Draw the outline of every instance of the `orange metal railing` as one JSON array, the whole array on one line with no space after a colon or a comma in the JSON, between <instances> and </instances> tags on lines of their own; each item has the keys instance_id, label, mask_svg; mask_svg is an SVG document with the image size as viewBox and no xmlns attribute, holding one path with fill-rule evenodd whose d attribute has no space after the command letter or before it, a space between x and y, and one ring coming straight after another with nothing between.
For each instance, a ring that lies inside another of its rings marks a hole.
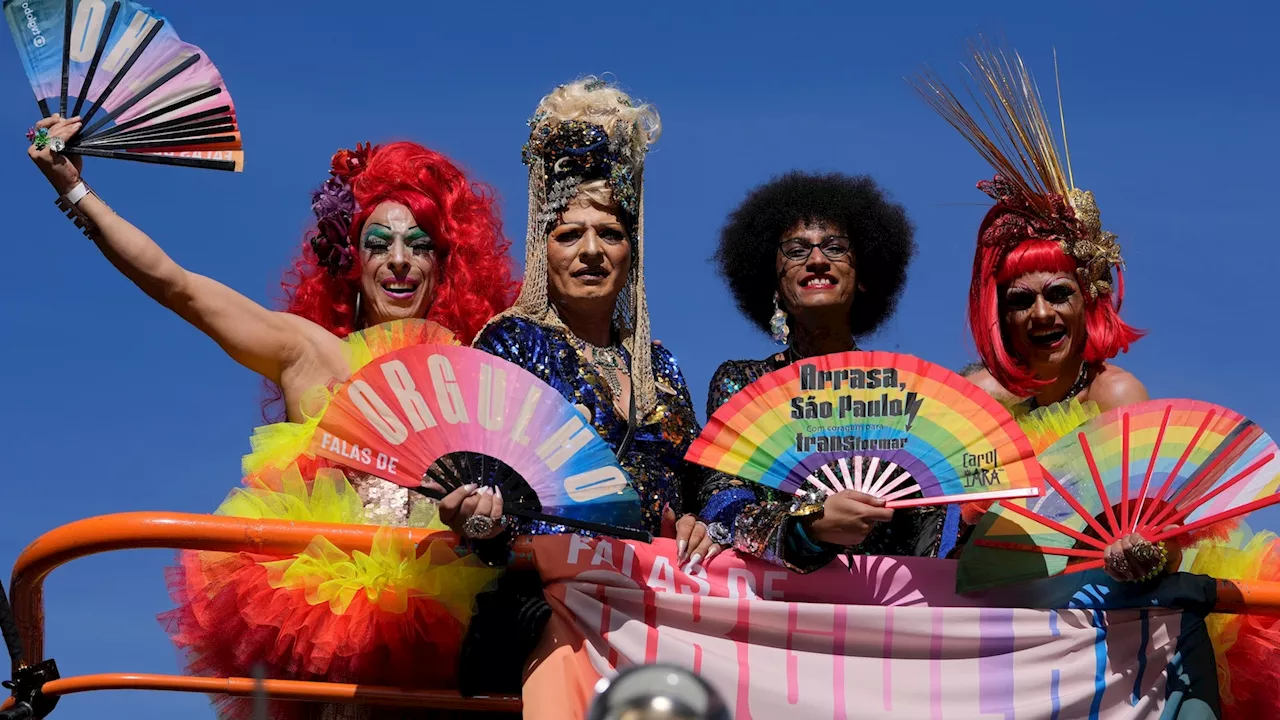
<instances>
[{"instance_id":1,"label":"orange metal railing","mask_svg":"<svg viewBox=\"0 0 1280 720\"><path fill-rule=\"evenodd\" d=\"M498 696L463 697L455 691L411 690L389 687L317 682L278 680L263 680L262 693L276 700L292 700L325 703L350 703L482 712L503 712L518 713L523 705L518 697ZM54 697L99 690L148 690L226 695L248 697L257 690L256 681L250 678L211 678L154 674L115 673L69 677L46 683L41 691L45 696ZM0 710L8 709L13 702L11 697L0 704Z\"/></svg>"},{"instance_id":2,"label":"orange metal railing","mask_svg":"<svg viewBox=\"0 0 1280 720\"><path fill-rule=\"evenodd\" d=\"M176 513L138 512L89 518L54 529L37 539L23 551L14 567L10 589L14 615L23 643L23 662L31 665L44 659L43 582L50 572L71 560L107 551L136 548L161 548L288 555L302 552L319 533L345 551L369 551L377 528L370 526L337 525ZM263 682L264 691L272 698L485 711L519 711L521 705L518 697L465 698L450 691L420 691L333 683L269 680ZM51 696L106 689L135 689L247 695L253 692L255 680L244 678L210 678L141 674L104 674L65 678L45 684L43 692ZM1280 614L1280 584L1219 581L1217 611ZM400 540L417 543L428 537L458 544L455 536L413 528L394 529ZM523 539L516 544L514 566L526 566L532 562L529 542Z\"/></svg>"},{"instance_id":3,"label":"orange metal railing","mask_svg":"<svg viewBox=\"0 0 1280 720\"><path fill-rule=\"evenodd\" d=\"M288 555L302 552L319 533L343 550L369 552L377 527L251 519L179 513L139 512L94 517L61 526L41 536L22 552L14 567L10 589L14 616L23 645L23 662L31 665L44 659L43 581L53 570L77 558L120 549L161 548ZM451 691L415 691L393 688L332 683L266 680L265 691L273 698L484 711L520 711L519 697L465 698ZM252 692L254 681L246 678L200 678L184 676L129 674L107 674L65 678L46 684L43 692L50 696L105 689L141 689L244 695ZM398 539L416 544L427 538L452 542L458 547L457 538L447 533L434 533L418 528L396 528ZM519 566L532 562L527 540L516 543L514 565Z\"/></svg>"},{"instance_id":4,"label":"orange metal railing","mask_svg":"<svg viewBox=\"0 0 1280 720\"><path fill-rule=\"evenodd\" d=\"M1215 611L1225 613L1245 613L1275 615L1280 613L1280 583L1272 582L1241 582L1218 579Z\"/></svg>"}]
</instances>

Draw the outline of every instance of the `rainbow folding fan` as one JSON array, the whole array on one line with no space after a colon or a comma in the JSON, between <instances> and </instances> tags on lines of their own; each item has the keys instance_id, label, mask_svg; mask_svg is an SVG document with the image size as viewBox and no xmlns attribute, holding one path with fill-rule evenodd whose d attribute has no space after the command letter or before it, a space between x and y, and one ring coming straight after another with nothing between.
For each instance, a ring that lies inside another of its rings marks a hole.
<instances>
[{"instance_id":1,"label":"rainbow folding fan","mask_svg":"<svg viewBox=\"0 0 1280 720\"><path fill-rule=\"evenodd\" d=\"M82 116L83 127L67 144L64 153L234 171L243 169L243 150L234 105L219 72L199 48L183 42L163 15L129 0L4 0L3 7L31 86L45 118L56 112L64 117Z\"/></svg>"},{"instance_id":2,"label":"rainbow folding fan","mask_svg":"<svg viewBox=\"0 0 1280 720\"><path fill-rule=\"evenodd\" d=\"M338 387L318 423L311 445L311 453L409 488L421 489L425 480L437 481L447 492L470 482L502 488L504 513L647 542L652 537L642 529L641 502L625 471L617 464L613 452L577 409L551 387L521 367L473 348L444 345L419 345L379 356Z\"/></svg>"},{"instance_id":3,"label":"rainbow folding fan","mask_svg":"<svg viewBox=\"0 0 1280 720\"><path fill-rule=\"evenodd\" d=\"M1002 502L985 515L961 554L957 588L963 592L1102 567L1105 547L1134 532L1153 542L1174 538L1279 502L1280 470L1276 443L1256 424L1234 411L1208 403L1182 399L1150 401L1105 412L1060 439L1039 456L1047 485L1043 497Z\"/></svg>"},{"instance_id":4,"label":"rainbow folding fan","mask_svg":"<svg viewBox=\"0 0 1280 720\"><path fill-rule=\"evenodd\" d=\"M713 414L685 457L690 461L789 493L799 494L815 489L831 494L848 489L886 499L888 507L932 505L983 499L1030 497L1041 493L1040 471L1029 441L1005 407L979 388L950 370L910 356L886 352L848 352L807 359L770 373L738 392Z\"/></svg>"}]
</instances>

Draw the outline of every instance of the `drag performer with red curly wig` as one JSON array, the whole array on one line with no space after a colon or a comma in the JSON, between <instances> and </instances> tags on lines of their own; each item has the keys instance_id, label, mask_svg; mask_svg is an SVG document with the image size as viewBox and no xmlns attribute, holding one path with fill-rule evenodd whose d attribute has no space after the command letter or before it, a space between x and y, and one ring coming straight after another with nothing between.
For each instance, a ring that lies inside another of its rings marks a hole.
<instances>
[{"instance_id":1,"label":"drag performer with red curly wig","mask_svg":"<svg viewBox=\"0 0 1280 720\"><path fill-rule=\"evenodd\" d=\"M349 374L340 339L355 330L393 320L419 317L438 322L467 343L491 316L511 305L515 289L505 241L491 194L476 184L444 156L416 144L401 142L375 148L363 146L335 154L329 178L312 198L318 223L285 285L288 300L286 312L274 312L216 281L187 270L171 259L155 241L117 214L82 181L79 156L67 156L31 146L29 154L57 191L70 200L103 255L144 292L208 335L236 361L280 387L289 419L302 420L298 402L303 391ZM64 120L55 115L38 123L52 138L69 139L81 128L78 119Z\"/></svg>"},{"instance_id":2,"label":"drag performer with red curly wig","mask_svg":"<svg viewBox=\"0 0 1280 720\"><path fill-rule=\"evenodd\" d=\"M490 317L510 305L516 287L492 197L442 155L413 143L402 142L336 153L327 179L312 197L316 223L286 281L287 311L274 313L222 284L179 267L152 239L120 217L82 183L77 162L44 149L30 151L35 163L75 208L89 236L121 272L152 297L210 336L235 360L266 378L291 421L314 421L319 408L310 393L342 379L377 356L412 344L469 342ZM440 687L454 684L456 660L477 593L498 574L470 558L457 558L445 542L402 548L390 533L379 533L369 553L345 553L318 535L304 552L290 557L184 551L168 579L177 608L161 617L197 675L247 676L260 666L268 677L415 687ZM313 461L294 464L287 438L265 429L256 434L247 476L217 510L218 514L266 519L446 529L436 519L433 504L392 483ZM371 707L275 703L270 710L274 718L379 718ZM220 698L215 702L221 717L249 718L252 708L244 699ZM41 123L55 137L70 138L79 124L54 117Z\"/></svg>"}]
</instances>

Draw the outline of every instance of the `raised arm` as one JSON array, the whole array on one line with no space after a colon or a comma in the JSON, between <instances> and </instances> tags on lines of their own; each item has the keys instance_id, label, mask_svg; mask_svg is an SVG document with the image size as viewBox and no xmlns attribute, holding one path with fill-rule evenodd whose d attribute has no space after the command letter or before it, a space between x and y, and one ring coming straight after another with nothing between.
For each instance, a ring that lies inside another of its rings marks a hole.
<instances>
[{"instance_id":1,"label":"raised arm","mask_svg":"<svg viewBox=\"0 0 1280 720\"><path fill-rule=\"evenodd\" d=\"M289 314L270 311L217 281L188 271L176 263L154 240L117 214L92 191L79 198L72 197L79 212L91 225L88 233L104 256L124 275L155 301L165 306L209 336L238 363L281 385L290 367L305 359L308 365L329 365L342 358L338 339L313 323ZM81 186L79 158L32 147L28 153L59 194L64 196ZM37 128L47 128L51 138L69 139L81 128L76 118L64 120L55 115L40 122Z\"/></svg>"}]
</instances>

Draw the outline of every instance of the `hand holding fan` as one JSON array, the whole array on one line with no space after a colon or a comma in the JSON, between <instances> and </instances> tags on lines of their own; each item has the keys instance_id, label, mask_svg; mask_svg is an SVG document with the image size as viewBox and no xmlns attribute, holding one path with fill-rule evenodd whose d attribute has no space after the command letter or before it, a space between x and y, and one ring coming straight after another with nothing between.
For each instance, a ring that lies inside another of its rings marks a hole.
<instances>
[{"instance_id":1,"label":"hand holding fan","mask_svg":"<svg viewBox=\"0 0 1280 720\"><path fill-rule=\"evenodd\" d=\"M797 495L816 489L831 495L846 488L886 499L888 507L944 504L988 498L1030 497L1040 493L1040 472L1030 444L1008 411L981 389L947 369L910 356L885 352L848 352L807 359L768 374L737 393L714 414L685 457L692 462Z\"/></svg>"},{"instance_id":2,"label":"hand holding fan","mask_svg":"<svg viewBox=\"0 0 1280 720\"><path fill-rule=\"evenodd\" d=\"M1276 443L1256 424L1227 408L1192 400L1157 400L1114 409L1095 418L1053 444L1039 456L1048 486L1042 497L1024 501L1004 501L984 517L961 556L960 579L962 591L1103 567L1105 548L1134 532L1153 543L1184 535L1280 501L1280 465Z\"/></svg>"},{"instance_id":3,"label":"hand holding fan","mask_svg":"<svg viewBox=\"0 0 1280 720\"><path fill-rule=\"evenodd\" d=\"M478 350L460 346L420 345L377 357L339 387L321 417L311 443L311 453L410 488L420 489L428 478L450 491L470 482L499 487L504 498L505 513L648 542L652 537L643 530L640 499L608 445L561 394L521 367Z\"/></svg>"},{"instance_id":4,"label":"hand holding fan","mask_svg":"<svg viewBox=\"0 0 1280 720\"><path fill-rule=\"evenodd\" d=\"M237 171L244 165L241 138L233 104L219 72L199 48L182 42L164 16L131 0L4 0L4 11L29 80L43 115L82 116L83 129L66 143L63 153Z\"/></svg>"}]
</instances>

